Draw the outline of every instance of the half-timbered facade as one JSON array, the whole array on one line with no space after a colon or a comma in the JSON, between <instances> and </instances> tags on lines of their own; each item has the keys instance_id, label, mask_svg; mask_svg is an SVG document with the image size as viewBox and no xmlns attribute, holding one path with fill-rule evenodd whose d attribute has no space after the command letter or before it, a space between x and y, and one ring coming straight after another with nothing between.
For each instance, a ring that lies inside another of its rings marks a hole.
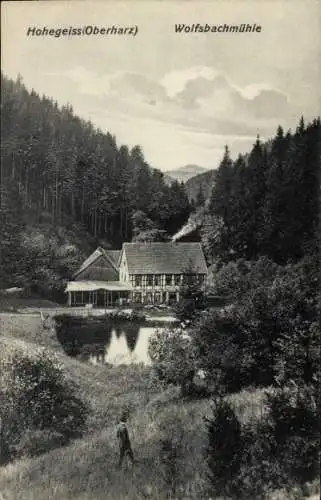
<instances>
[{"instance_id":1,"label":"half-timbered facade","mask_svg":"<svg viewBox=\"0 0 321 500\"><path fill-rule=\"evenodd\" d=\"M205 283L207 272L207 267L200 243L186 243L161 242L157 243L124 243L119 263L119 275L121 283L129 283L132 289L131 296L131 302L136 303L151 304L174 303L179 301L179 295L182 285L192 282L198 283L201 288L205 291Z\"/></svg>"},{"instance_id":2,"label":"half-timbered facade","mask_svg":"<svg viewBox=\"0 0 321 500\"><path fill-rule=\"evenodd\" d=\"M151 242L153 243L124 243L121 251L104 250L101 246L87 259L73 277L74 281L69 282L67 286L68 302L69 306L76 306L90 304L97 307L112 307L130 304L171 304L179 301L182 285L193 282L198 284L205 292L205 283L207 272L205 260L200 243Z\"/></svg>"}]
</instances>

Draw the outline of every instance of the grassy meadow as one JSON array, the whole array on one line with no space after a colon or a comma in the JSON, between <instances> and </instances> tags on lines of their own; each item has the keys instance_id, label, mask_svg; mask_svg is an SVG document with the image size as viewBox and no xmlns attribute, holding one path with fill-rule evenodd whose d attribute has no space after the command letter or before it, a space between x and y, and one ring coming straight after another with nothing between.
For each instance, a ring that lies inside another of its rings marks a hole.
<instances>
[{"instance_id":1,"label":"grassy meadow","mask_svg":"<svg viewBox=\"0 0 321 500\"><path fill-rule=\"evenodd\" d=\"M32 356L36 345L42 344L49 350L54 350L63 366L67 376L77 389L80 396L90 404L90 411L86 432L82 439L73 441L70 445L52 450L38 457L21 459L0 468L0 500L125 500L178 498L195 500L208 498L204 450L207 438L203 417L211 414L210 400L182 401L177 388L171 387L164 391L151 382L150 368L138 365L113 367L105 366L94 366L66 356L56 338L53 330L43 330L39 315L0 314L0 341L1 357L10 349L24 350ZM128 426L136 461L133 465L125 463L123 469L117 469L118 447L115 432L115 424L124 406L130 410ZM243 391L230 397L242 421L260 417L263 411L263 391ZM178 488L174 497L169 492L169 483L160 449L161 439L169 439L177 443L176 475ZM270 498L275 500L301 498L297 493L279 492Z\"/></svg>"}]
</instances>

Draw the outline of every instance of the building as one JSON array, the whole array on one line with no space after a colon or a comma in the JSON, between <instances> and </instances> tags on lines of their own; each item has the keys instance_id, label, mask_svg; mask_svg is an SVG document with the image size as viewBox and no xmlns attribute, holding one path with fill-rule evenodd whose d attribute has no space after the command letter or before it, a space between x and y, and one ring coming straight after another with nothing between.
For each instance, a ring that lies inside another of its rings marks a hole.
<instances>
[{"instance_id":1,"label":"building","mask_svg":"<svg viewBox=\"0 0 321 500\"><path fill-rule=\"evenodd\" d=\"M128 301L131 288L129 284L120 283L118 263L121 251L108 250L98 247L83 263L80 268L73 276L73 280L67 284L66 292L68 295L68 306L79 306L89 304L102 308L107 307L113 307L123 302Z\"/></svg>"},{"instance_id":2,"label":"building","mask_svg":"<svg viewBox=\"0 0 321 500\"><path fill-rule=\"evenodd\" d=\"M74 276L74 281L67 283L68 305L77 305L92 304L98 307L110 307L125 304L171 304L179 301L179 296L182 285L192 282L197 283L205 292L205 282L207 274L207 267L200 243L150 242L152 243L124 243L121 251L119 252L105 250L99 247L83 264Z\"/></svg>"},{"instance_id":3,"label":"building","mask_svg":"<svg viewBox=\"0 0 321 500\"><path fill-rule=\"evenodd\" d=\"M207 273L207 269L205 260L200 243L186 243L160 242L158 243L124 243L119 263L119 275L121 283L130 283L132 288L131 301L135 303L151 304L170 303L179 301L179 292L182 285L188 281L197 281L201 287L205 290L205 280Z\"/></svg>"}]
</instances>

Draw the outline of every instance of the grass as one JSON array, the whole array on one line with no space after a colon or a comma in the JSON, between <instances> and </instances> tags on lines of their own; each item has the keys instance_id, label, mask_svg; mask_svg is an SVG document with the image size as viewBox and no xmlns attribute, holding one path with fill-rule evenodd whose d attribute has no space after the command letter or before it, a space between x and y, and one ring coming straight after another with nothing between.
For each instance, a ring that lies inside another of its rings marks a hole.
<instances>
[{"instance_id":1,"label":"grass","mask_svg":"<svg viewBox=\"0 0 321 500\"><path fill-rule=\"evenodd\" d=\"M160 440L164 438L175 439L181 434L181 448L177 463L177 480L183 491L178 491L179 499L206 499L206 470L203 452L207 439L202 417L211 415L210 401L205 399L200 401L181 401L177 387L172 387L163 392L151 383L150 368L141 366L96 367L66 356L53 332L42 329L39 315L9 315L0 315L0 352L3 357L6 349L19 348L33 355L35 345L40 343L56 353L63 365L68 378L78 389L80 395L90 404L91 410L86 434L66 447L55 449L38 457L20 459L0 469L0 500L138 500L143 499L164 500L168 489L164 476L164 465L160 458ZM137 463L121 470L117 469L118 450L115 432L115 424L123 407L131 409L128 426ZM261 416L263 392L259 391L243 391L231 397L237 412L243 422ZM278 499L292 497L284 496Z\"/></svg>"},{"instance_id":2,"label":"grass","mask_svg":"<svg viewBox=\"0 0 321 500\"><path fill-rule=\"evenodd\" d=\"M47 308L52 309L60 306L56 303L47 299L36 297L21 297L14 295L6 295L0 294L0 311L14 312L20 309L37 308Z\"/></svg>"}]
</instances>

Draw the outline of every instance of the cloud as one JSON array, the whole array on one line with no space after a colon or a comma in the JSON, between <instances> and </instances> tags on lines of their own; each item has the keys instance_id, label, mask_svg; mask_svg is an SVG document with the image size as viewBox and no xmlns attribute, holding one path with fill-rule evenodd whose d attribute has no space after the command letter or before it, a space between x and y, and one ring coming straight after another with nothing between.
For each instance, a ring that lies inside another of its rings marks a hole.
<instances>
[{"instance_id":1,"label":"cloud","mask_svg":"<svg viewBox=\"0 0 321 500\"><path fill-rule=\"evenodd\" d=\"M197 128L209 127L209 131L216 132L218 126L223 126L226 133L226 128L231 127L231 134L238 130L240 134L256 131L258 127L264 126L264 120L280 120L289 114L290 105L287 96L278 90L272 88L266 83L252 83L242 88L238 87L225 75L214 68L200 66L170 72L164 75L158 82L141 74L126 72L99 75L80 67L67 70L64 75L78 85L79 92L88 96L96 96L100 99L104 97L106 104L121 112L126 108L127 112L140 115L153 117L158 120L166 122L183 124Z\"/></svg>"},{"instance_id":2,"label":"cloud","mask_svg":"<svg viewBox=\"0 0 321 500\"><path fill-rule=\"evenodd\" d=\"M110 85L110 90L121 98L129 99L132 93L142 96L146 99L156 101L154 102L167 100L166 92L163 86L160 84L151 80L144 76L139 74L124 72L115 76L111 76L109 81Z\"/></svg>"},{"instance_id":3,"label":"cloud","mask_svg":"<svg viewBox=\"0 0 321 500\"><path fill-rule=\"evenodd\" d=\"M176 83L176 92L173 98L184 108L188 110L193 110L201 116L205 118L210 116L215 117L217 121L222 120L236 123L237 121L246 124L255 122L259 119L267 119L283 117L289 112L289 104L287 96L278 90L272 88L268 85L263 83L249 85L243 88L240 88L231 82L227 76L213 69L204 67L202 71L200 68L180 72L170 73L168 77L163 79L167 84L171 90L173 96L173 83ZM255 127L259 124L255 123Z\"/></svg>"},{"instance_id":4,"label":"cloud","mask_svg":"<svg viewBox=\"0 0 321 500\"><path fill-rule=\"evenodd\" d=\"M183 91L188 83L194 80L202 78L205 79L212 80L220 73L212 67L200 66L196 66L166 73L163 77L160 82L166 90L168 97L174 97Z\"/></svg>"},{"instance_id":5,"label":"cloud","mask_svg":"<svg viewBox=\"0 0 321 500\"><path fill-rule=\"evenodd\" d=\"M238 86L225 74L211 67L202 67L198 66L170 72L162 76L158 81L142 74L127 71L99 74L81 67L66 70L59 78L65 77L74 91L75 110L92 120L96 125L115 133L118 139L132 145L139 143L143 146L148 160L164 169L173 167L173 161L181 164L193 162L197 163L199 158L203 158L203 165L212 166L216 165L225 144L229 145L233 154L249 151L257 133L266 138L274 133L279 123L284 125L292 107L285 94L265 83L251 83L243 87Z\"/></svg>"},{"instance_id":6,"label":"cloud","mask_svg":"<svg viewBox=\"0 0 321 500\"><path fill-rule=\"evenodd\" d=\"M275 90L262 90L252 101L252 110L254 115L259 118L271 118L285 116L289 111L289 103L288 99L286 95Z\"/></svg>"}]
</instances>

